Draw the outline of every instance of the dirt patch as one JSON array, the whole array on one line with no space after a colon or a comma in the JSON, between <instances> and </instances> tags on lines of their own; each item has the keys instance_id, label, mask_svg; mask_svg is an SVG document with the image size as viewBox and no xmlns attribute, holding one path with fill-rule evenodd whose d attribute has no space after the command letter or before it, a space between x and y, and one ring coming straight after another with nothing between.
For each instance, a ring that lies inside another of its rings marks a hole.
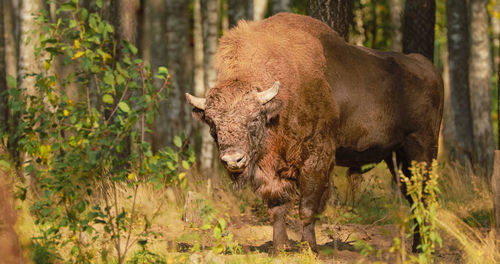
<instances>
[{"instance_id":1,"label":"dirt patch","mask_svg":"<svg viewBox=\"0 0 500 264\"><path fill-rule=\"evenodd\" d=\"M0 264L15 263L24 263L24 262L18 236L14 228L17 220L17 215L14 208L13 197L10 184L9 185L10 180L7 174L0 170L0 257Z\"/></svg>"}]
</instances>

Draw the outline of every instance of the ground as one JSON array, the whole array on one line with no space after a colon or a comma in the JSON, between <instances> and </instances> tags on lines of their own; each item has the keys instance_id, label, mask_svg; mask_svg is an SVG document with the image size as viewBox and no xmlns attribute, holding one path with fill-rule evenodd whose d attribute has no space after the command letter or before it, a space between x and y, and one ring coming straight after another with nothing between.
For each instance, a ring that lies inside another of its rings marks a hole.
<instances>
[{"instance_id":1,"label":"ground","mask_svg":"<svg viewBox=\"0 0 500 264\"><path fill-rule=\"evenodd\" d=\"M19 240L15 228L17 217L17 213L14 208L14 205L11 184L10 186L11 178L0 169L0 257L0 264L7 263L22 263L22 255Z\"/></svg>"}]
</instances>

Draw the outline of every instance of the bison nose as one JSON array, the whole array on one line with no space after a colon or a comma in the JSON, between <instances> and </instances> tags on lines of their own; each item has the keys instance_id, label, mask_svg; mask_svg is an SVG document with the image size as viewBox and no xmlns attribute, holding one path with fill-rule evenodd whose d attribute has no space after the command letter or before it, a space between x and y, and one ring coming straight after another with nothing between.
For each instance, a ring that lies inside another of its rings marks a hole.
<instances>
[{"instance_id":1,"label":"bison nose","mask_svg":"<svg viewBox=\"0 0 500 264\"><path fill-rule=\"evenodd\" d=\"M226 153L221 156L221 159L225 167L231 172L242 172L245 168L247 164L247 158L245 154L240 152L234 152L230 153Z\"/></svg>"}]
</instances>

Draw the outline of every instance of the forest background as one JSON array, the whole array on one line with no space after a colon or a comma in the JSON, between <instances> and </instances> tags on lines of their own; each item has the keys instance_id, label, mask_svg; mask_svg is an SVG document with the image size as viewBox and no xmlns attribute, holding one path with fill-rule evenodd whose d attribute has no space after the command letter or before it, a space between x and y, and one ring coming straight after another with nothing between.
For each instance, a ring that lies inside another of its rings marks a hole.
<instances>
[{"instance_id":1,"label":"forest background","mask_svg":"<svg viewBox=\"0 0 500 264\"><path fill-rule=\"evenodd\" d=\"M441 133L440 158L444 184L442 199L455 203L454 211L460 211L468 198L473 204L480 195L481 208L469 209L477 214L475 220L485 227L493 223L493 207L490 196L494 154L497 145L498 101L497 79L500 39L500 0L437 1L427 0L362 0L346 1L266 0L86 0L75 1L5 0L0 2L0 90L0 121L3 167L16 189L15 193L32 202L46 191L41 187L30 196L32 186L54 177L51 167L69 153L68 149L88 140L89 133L73 138L67 149L54 149L54 139L63 142L70 137L61 132L68 127L44 127L39 124L63 124L66 116L72 127L85 127L86 123L69 120L81 104L96 105L96 112L89 108L91 134L103 133L88 144L114 145L116 137L126 142L107 154L117 156L106 164L95 165L103 170L89 174L104 175L129 187L133 201L122 214L118 211L96 209L96 216L83 220L72 214L82 215L95 206L89 199L68 198L75 211L67 209L67 221L78 219L72 232L82 235L88 228L82 221L102 221L109 229L115 245L101 259L114 252L118 263L125 261L129 249L136 246L131 236L150 236L150 231L143 233L134 230L135 206L140 184L161 183L165 186L177 186L173 195L183 207L204 208L193 204L189 197L207 183L210 197L228 183L220 170L216 150L207 127L193 121L190 108L184 97L186 92L202 97L216 82L216 72L213 67L218 38L237 24L240 19L261 20L282 11L310 15L322 20L338 31L349 43L387 51L418 52L429 58L442 73L445 85L445 109ZM84 250L89 238L69 242L61 238L48 238L52 231L44 222L38 231L46 237L30 244L36 247L31 251L46 254L47 259L62 257L56 248L72 244L77 247L68 255L79 260L91 259L94 255ZM126 202L131 199L116 197L122 187L102 181L102 199ZM224 231L229 218L208 216L198 221ZM342 211L342 216L352 212L356 199L353 190L334 195L345 205L352 199L351 207ZM83 29L93 19L88 29L93 35L77 38L70 32ZM48 195L60 194L63 201L75 193L65 193L61 187ZM59 230L66 227L63 213L57 220ZM145 163L158 165L157 171L143 170ZM345 189L363 186L345 179ZM51 207L46 204L34 209L32 204L25 205L33 212ZM214 239L230 249L231 243L222 241L222 235ZM101 61L91 67L84 58ZM196 187L187 182L186 176L196 180ZM358 206L371 206L363 203L360 194L357 201ZM198 169L185 174L194 162ZM83 183L90 187L96 183L93 179ZM114 166L124 167L123 171L113 171ZM475 182L473 190L466 190L471 182ZM97 45L92 37L100 38L102 42ZM66 27L68 31L59 34L57 30ZM155 162L160 159L166 160L164 165ZM115 118L120 125L112 128ZM120 239L121 235L126 238L125 246ZM77 136L79 129L68 133ZM367 216L357 210L356 216ZM56 158L56 150L64 156ZM163 195L169 192L158 187ZM51 138L50 131L58 135ZM92 49L96 54L87 53Z\"/></svg>"}]
</instances>

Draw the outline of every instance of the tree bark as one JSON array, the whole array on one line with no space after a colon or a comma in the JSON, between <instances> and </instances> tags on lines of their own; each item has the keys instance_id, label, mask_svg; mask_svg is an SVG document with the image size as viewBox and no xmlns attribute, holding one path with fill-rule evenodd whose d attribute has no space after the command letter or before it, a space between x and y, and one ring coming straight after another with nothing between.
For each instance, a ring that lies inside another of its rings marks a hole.
<instances>
[{"instance_id":1,"label":"tree bark","mask_svg":"<svg viewBox=\"0 0 500 264\"><path fill-rule=\"evenodd\" d=\"M491 183L492 187L492 191L494 210L495 226L497 235L500 235L500 150L496 150L495 152L494 150L494 166L492 178Z\"/></svg>"},{"instance_id":2,"label":"tree bark","mask_svg":"<svg viewBox=\"0 0 500 264\"><path fill-rule=\"evenodd\" d=\"M403 4L402 0L390 0L390 7L391 29L391 49L392 51L401 52L402 50L402 10Z\"/></svg>"},{"instance_id":3,"label":"tree bark","mask_svg":"<svg viewBox=\"0 0 500 264\"><path fill-rule=\"evenodd\" d=\"M143 60L151 65L151 70L156 74L159 66L165 66L166 58L166 52L165 41L166 43L164 20L166 16L166 2L163 0L146 0L145 9L145 22L143 26L143 35L144 37L142 46ZM164 136L166 130L165 126L167 125L160 115L156 117L152 129L152 133L150 138L153 151L156 151L165 145L166 139ZM168 106L166 102L161 102L159 106L159 114L168 110L164 110ZM157 87L161 86L163 82L160 80L155 79L155 84Z\"/></svg>"},{"instance_id":4,"label":"tree bark","mask_svg":"<svg viewBox=\"0 0 500 264\"><path fill-rule=\"evenodd\" d=\"M166 19L166 41L165 45L167 49L166 58L166 65L169 70L171 89L167 102L167 109L163 108L159 116L159 121L165 125L165 141L159 143L163 145L172 145L174 136L179 134L186 129L189 135L191 127L189 122L191 113L185 101L185 93L190 92L192 82L190 78L192 74L189 62L190 29L189 20L189 1L181 0L167 0Z\"/></svg>"},{"instance_id":5,"label":"tree bark","mask_svg":"<svg viewBox=\"0 0 500 264\"><path fill-rule=\"evenodd\" d=\"M258 21L264 19L266 13L268 2L268 0L253 0L253 20Z\"/></svg>"},{"instance_id":6,"label":"tree bark","mask_svg":"<svg viewBox=\"0 0 500 264\"><path fill-rule=\"evenodd\" d=\"M253 0L227 0L228 2L228 18L229 28L231 28L237 25L238 21L243 19L247 20L253 18L249 9L252 5L248 4Z\"/></svg>"},{"instance_id":7,"label":"tree bark","mask_svg":"<svg viewBox=\"0 0 500 264\"><path fill-rule=\"evenodd\" d=\"M8 102L6 74L5 46L4 19L3 19L5 11L4 6L4 1L0 1L0 14L2 14L2 19L0 19L0 131L4 131L8 128L7 124L8 120L8 110L7 106Z\"/></svg>"},{"instance_id":8,"label":"tree bark","mask_svg":"<svg viewBox=\"0 0 500 264\"><path fill-rule=\"evenodd\" d=\"M450 116L445 116L445 122L443 123L444 141L444 145L451 161L455 161L465 167L471 165L472 159L472 150L473 140L471 112L469 93L469 79L468 75L469 65L469 38L468 21L467 4L466 0L446 1L447 19L448 56L449 72L449 100L450 108L449 112Z\"/></svg>"},{"instance_id":9,"label":"tree bark","mask_svg":"<svg viewBox=\"0 0 500 264\"><path fill-rule=\"evenodd\" d=\"M204 83L205 89L209 89L215 85L217 78L217 73L214 67L215 57L217 46L218 32L219 4L219 0L200 0L202 20L203 41L204 57ZM203 126L202 131L202 147L200 160L202 169L209 169L214 167L215 160L214 155L214 145L213 140L210 135L208 126Z\"/></svg>"},{"instance_id":10,"label":"tree bark","mask_svg":"<svg viewBox=\"0 0 500 264\"><path fill-rule=\"evenodd\" d=\"M43 4L43 0L23 0L19 11L20 17L20 23L19 27L20 31L20 36L18 45L19 54L17 63L18 75L18 87L21 89L26 89L27 95L35 95L35 77L31 76L28 76L28 74L40 72L40 68L41 62L34 56L35 52L35 47L39 41L38 36L32 33L37 29L37 26L34 15L38 13L42 10Z\"/></svg>"},{"instance_id":11,"label":"tree bark","mask_svg":"<svg viewBox=\"0 0 500 264\"><path fill-rule=\"evenodd\" d=\"M201 13L200 0L194 0L194 4L193 9L194 15L193 37L194 41L194 90L195 96L204 97L206 91L204 83L204 56L203 41L202 22Z\"/></svg>"},{"instance_id":12,"label":"tree bark","mask_svg":"<svg viewBox=\"0 0 500 264\"><path fill-rule=\"evenodd\" d=\"M487 0L470 0L470 53L469 76L470 88L471 110L473 134L473 159L476 173L485 176L488 180L491 175L493 162L494 141L491 114L490 80L491 74L491 61L490 47L488 35L488 25Z\"/></svg>"},{"instance_id":13,"label":"tree bark","mask_svg":"<svg viewBox=\"0 0 500 264\"><path fill-rule=\"evenodd\" d=\"M120 28L119 27L120 40L126 40L135 45L136 31L136 22L137 18L136 14L137 8L137 0L120 0L119 8L119 12Z\"/></svg>"},{"instance_id":14,"label":"tree bark","mask_svg":"<svg viewBox=\"0 0 500 264\"><path fill-rule=\"evenodd\" d=\"M307 14L312 17L320 20L327 24L332 28L338 32L343 38L347 40L349 31L349 25L352 19L352 14L353 1L347 0L330 0L326 1L320 0L309 0L307 8Z\"/></svg>"},{"instance_id":15,"label":"tree bark","mask_svg":"<svg viewBox=\"0 0 500 264\"><path fill-rule=\"evenodd\" d=\"M271 7L272 13L273 15L278 13L281 12L291 12L291 0L272 0L271 3Z\"/></svg>"},{"instance_id":16,"label":"tree bark","mask_svg":"<svg viewBox=\"0 0 500 264\"><path fill-rule=\"evenodd\" d=\"M403 53L418 53L423 55L433 62L434 50L434 41L435 11L436 9L435 0L412 0L410 1L405 1L404 19L403 28Z\"/></svg>"}]
</instances>

